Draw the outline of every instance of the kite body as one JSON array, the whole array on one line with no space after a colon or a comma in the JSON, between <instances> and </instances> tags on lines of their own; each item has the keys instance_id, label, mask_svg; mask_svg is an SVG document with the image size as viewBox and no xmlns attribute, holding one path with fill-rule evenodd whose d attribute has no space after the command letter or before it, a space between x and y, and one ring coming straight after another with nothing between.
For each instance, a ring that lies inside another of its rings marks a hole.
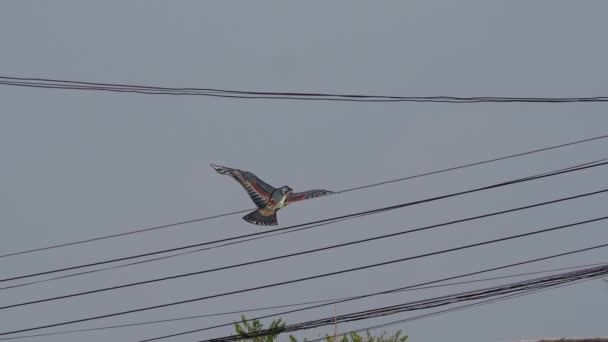
<instances>
[{"instance_id":1,"label":"kite body","mask_svg":"<svg viewBox=\"0 0 608 342\"><path fill-rule=\"evenodd\" d=\"M250 172L230 168L211 164L211 165L218 173L230 176L242 185L258 208L258 209L244 216L243 219L250 223L258 225L277 225L278 223L276 214L278 210L291 203L303 200L327 195L333 193L330 191L317 189L304 192L296 193L289 186L283 186L279 188L275 188L269 185Z\"/></svg>"}]
</instances>

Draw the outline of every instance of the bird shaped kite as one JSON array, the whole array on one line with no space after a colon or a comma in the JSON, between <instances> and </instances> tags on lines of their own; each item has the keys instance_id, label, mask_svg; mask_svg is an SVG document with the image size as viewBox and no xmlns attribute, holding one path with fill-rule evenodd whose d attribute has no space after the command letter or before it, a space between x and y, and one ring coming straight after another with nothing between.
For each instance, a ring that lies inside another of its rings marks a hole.
<instances>
[{"instance_id":1,"label":"bird shaped kite","mask_svg":"<svg viewBox=\"0 0 608 342\"><path fill-rule=\"evenodd\" d=\"M244 216L243 219L252 224L269 226L270 225L278 225L276 212L285 206L294 202L322 196L332 194L332 191L318 189L296 193L289 186L283 186L279 188L275 188L269 185L250 172L230 168L211 164L211 165L218 173L231 176L233 178L243 186L257 207L258 209Z\"/></svg>"}]
</instances>

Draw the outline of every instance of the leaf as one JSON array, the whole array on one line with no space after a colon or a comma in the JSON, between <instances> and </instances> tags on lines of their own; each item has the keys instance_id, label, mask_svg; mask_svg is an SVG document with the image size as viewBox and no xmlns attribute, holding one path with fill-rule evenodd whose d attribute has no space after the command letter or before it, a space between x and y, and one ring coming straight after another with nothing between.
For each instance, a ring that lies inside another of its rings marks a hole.
<instances>
[{"instance_id":1,"label":"leaf","mask_svg":"<svg viewBox=\"0 0 608 342\"><path fill-rule=\"evenodd\" d=\"M238 335L242 336L246 334L242 327L241 327L239 323L235 323L235 329Z\"/></svg>"}]
</instances>

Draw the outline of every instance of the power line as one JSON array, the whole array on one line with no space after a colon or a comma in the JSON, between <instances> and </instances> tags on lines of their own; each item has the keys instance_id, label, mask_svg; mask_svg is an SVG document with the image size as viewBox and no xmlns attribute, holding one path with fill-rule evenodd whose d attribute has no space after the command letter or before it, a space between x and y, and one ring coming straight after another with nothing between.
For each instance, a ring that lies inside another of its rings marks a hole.
<instances>
[{"instance_id":1,"label":"power line","mask_svg":"<svg viewBox=\"0 0 608 342\"><path fill-rule=\"evenodd\" d=\"M236 244L244 243L250 241L267 238L279 235L297 232L298 231L310 229L347 220L364 216L366 215L362 215L360 216L354 216L327 222L285 231L274 233L264 236L260 236L212 246L192 250L154 258L135 262L86 271L78 272L66 275L53 277L41 280L28 282L10 286L0 287L1 290L16 288L59 280L77 276L96 273L121 268L167 259L204 251L223 247ZM562 169L560 170L571 170L578 167L595 164L604 160L608 160L608 158L604 158L596 161L580 164L575 166ZM537 175L537 176L551 174L549 172Z\"/></svg>"},{"instance_id":2,"label":"power line","mask_svg":"<svg viewBox=\"0 0 608 342\"><path fill-rule=\"evenodd\" d=\"M585 248L551 255L544 257L514 263L482 270L425 282L384 291L371 293L354 297L350 299L337 300L332 302L296 309L248 319L246 321L258 320L273 317L280 315L285 315L297 312L306 311L313 309L337 304L350 301L391 293L399 292L413 288L435 284L443 282L481 274L528 264L580 253L592 250L608 247L608 243ZM234 322L227 323L186 331L144 340L138 342L146 342L169 338L222 327L231 326Z\"/></svg>"},{"instance_id":3,"label":"power line","mask_svg":"<svg viewBox=\"0 0 608 342\"><path fill-rule=\"evenodd\" d=\"M352 272L394 264L403 262L452 252L505 241L524 237L578 226L608 219L608 216L602 217L535 231L486 241L457 247L408 257L389 261L362 266L326 273L269 284L254 287L195 298L162 304L134 309L62 322L40 326L4 332L0 333L0 336L43 329L106 318L146 311L200 301L242 293L291 284L316 279Z\"/></svg>"},{"instance_id":4,"label":"power line","mask_svg":"<svg viewBox=\"0 0 608 342\"><path fill-rule=\"evenodd\" d=\"M305 227L292 231L279 232L268 236L256 237L244 240L208 247L150 259L114 266L93 270L86 271L35 281L9 286L1 287L0 290L4 290L64 279L72 277L100 272L141 264L180 256L235 244L268 237L289 233L304 229L314 228L329 223L322 223L322 224ZM459 223L518 211L561 202L580 198L600 194L606 192L608 189L561 198L558 199L510 209L486 214L480 216L476 216L465 219L425 227L376 237L371 239L365 239L365 241L360 241L355 243L362 242L416 232L422 230L436 228L451 224ZM341 245L334 245L335 248L343 246ZM331 223L337 222L333 220Z\"/></svg>"},{"instance_id":5,"label":"power line","mask_svg":"<svg viewBox=\"0 0 608 342\"><path fill-rule=\"evenodd\" d=\"M10 286L0 287L1 290L16 288L38 284L74 277L82 275L90 274L112 270L161 260L167 259L214 249L236 244L244 243L250 241L267 238L279 235L295 232L306 229L310 229L321 226L335 223L351 219L357 217L351 217L342 219L318 224L299 228L294 230L284 231L264 236L260 236L226 243L192 250L149 259L113 266L106 267L87 271L78 272L66 275L58 276L35 281L28 282Z\"/></svg>"},{"instance_id":6,"label":"power line","mask_svg":"<svg viewBox=\"0 0 608 342\"><path fill-rule=\"evenodd\" d=\"M385 316L403 312L420 310L453 304L458 302L475 300L496 297L505 294L516 293L525 293L526 291L549 288L585 279L596 279L608 274L608 266L601 266L580 271L576 271L517 282L513 283L437 297L394 305L367 310L336 316L288 325L283 328L276 330L265 330L248 334L245 336L226 336L218 338L204 340L198 342L203 342L220 341L225 342L237 340L243 338L250 338L264 336L269 334L291 332L323 326L331 324L356 321L372 318Z\"/></svg>"},{"instance_id":7,"label":"power line","mask_svg":"<svg viewBox=\"0 0 608 342\"><path fill-rule=\"evenodd\" d=\"M152 252L126 257L118 258L75 266L40 272L31 274L0 279L0 282L4 282L60 272L121 261L165 253L207 245L242 239L254 236L265 235L281 231L292 230L295 228L304 227L312 225L321 226L320 224L325 223L337 222L343 219L371 215L415 205L468 194L535 180L567 173L575 172L601 166L605 166L608 162L595 163L598 161L581 164L585 166L574 166L554 171L495 184L454 193L396 205L376 209L319 220L301 224L289 226L268 231L264 231L195 244ZM606 158L600 160L605 160Z\"/></svg>"},{"instance_id":8,"label":"power line","mask_svg":"<svg viewBox=\"0 0 608 342\"><path fill-rule=\"evenodd\" d=\"M137 286L198 275L262 263L315 253L348 246L384 239L427 230L444 227L451 225L495 216L562 202L608 192L608 189L602 190L559 199L490 213L462 219L454 220L438 224L373 237L309 250L256 260L194 272L136 282L93 290L79 292L70 294L25 302L10 305L0 306L0 310L65 299Z\"/></svg>"},{"instance_id":9,"label":"power line","mask_svg":"<svg viewBox=\"0 0 608 342\"><path fill-rule=\"evenodd\" d=\"M274 233L311 225L322 226L319 224L326 223L337 222L343 219L354 217L361 217L367 215L371 215L415 205L468 194L535 180L567 173L575 172L601 166L605 166L608 162L594 164L595 162L583 163L584 166L575 166L550 172L546 172L541 174L522 178L463 191L416 201L345 215L276 229L269 231L264 231L233 237L168 249L126 257L118 258L75 266L35 273L31 274L0 279L0 282L4 282L60 272L121 261L170 252L240 239L249 237Z\"/></svg>"},{"instance_id":10,"label":"power line","mask_svg":"<svg viewBox=\"0 0 608 342\"><path fill-rule=\"evenodd\" d=\"M512 299L550 290L573 285L583 282L594 280L598 278L588 278L579 280L569 283L562 284L554 287L541 289L533 289L525 291L521 293L504 295L497 298L493 298L470 304L459 306L430 313L390 322L350 331L345 333L337 334L340 336L355 332L357 333L386 327L418 320L432 317L443 314L490 304L506 300ZM314 342L325 341L325 338L309 339L308 342Z\"/></svg>"},{"instance_id":11,"label":"power line","mask_svg":"<svg viewBox=\"0 0 608 342\"><path fill-rule=\"evenodd\" d=\"M603 135L590 138L565 143L503 156L472 163L462 165L418 174L356 187L340 190L333 194L338 194L399 182L457 170L509 159L538 153L603 139L608 138L608 135ZM81 244L135 234L162 229L173 228L184 225L247 212L254 209L246 209L242 210L215 215L163 225L146 228L136 229L131 231L92 238L54 245L15 252L0 255L0 258L13 256L48 250Z\"/></svg>"},{"instance_id":12,"label":"power line","mask_svg":"<svg viewBox=\"0 0 608 342\"><path fill-rule=\"evenodd\" d=\"M225 312L207 314L166 319L105 326L102 327L83 329L58 331L49 333L0 338L0 341L12 340L37 337L72 334L76 333L125 328L138 326L172 322L189 320L212 317L223 316L247 312L251 312L285 308L312 304L323 303L339 300L350 299L356 298L352 296L350 297L334 298L303 302L247 309L247 308ZM590 264L556 268L539 271L527 272L494 277L455 282L444 284L415 287L398 291L394 293L424 290L441 287L447 287L466 284L484 282L502 279L520 277L530 275L547 273L567 270L584 268L608 264L608 261Z\"/></svg>"},{"instance_id":13,"label":"power line","mask_svg":"<svg viewBox=\"0 0 608 342\"><path fill-rule=\"evenodd\" d=\"M591 97L465 97L443 96L397 96L350 94L317 93L309 92L267 92L235 90L211 88L184 88L149 86L109 83L103 83L40 78L31 78L0 76L0 85L48 89L79 90L97 91L159 95L181 95L244 99L289 100L326 101L367 102L371 103L380 102L423 102L446 103L510 103L514 102L535 103L569 103L592 102L608 102L608 97L601 96Z\"/></svg>"},{"instance_id":14,"label":"power line","mask_svg":"<svg viewBox=\"0 0 608 342\"><path fill-rule=\"evenodd\" d=\"M454 295L449 295L426 300L407 303L353 313L344 315L341 322L347 322L376 317L384 316L405 311L410 311L430 308L462 301L463 297L466 300L485 298L491 297L497 293L507 293L511 290L515 289L520 292L522 289L533 290L543 288L545 283L550 283L553 285L561 285L570 282L585 279L596 279L608 273L608 267L603 266L598 268L592 268L587 270L570 272L563 274L533 279L511 284L498 286L477 290L464 292ZM328 318L315 321L316 326L327 325ZM469 294L476 294L472 299ZM326 321L325 325L322 321ZM302 323L301 327L305 326Z\"/></svg>"},{"instance_id":15,"label":"power line","mask_svg":"<svg viewBox=\"0 0 608 342\"><path fill-rule=\"evenodd\" d=\"M314 304L347 299L353 299L356 297L353 296L349 297L345 297L311 301L254 308L247 308L225 312L198 315L159 320L139 322L83 329L61 331L48 333L28 335L0 338L0 341L5 340L11 340L38 337L60 335L122 328L180 321L237 314L248 312L252 312ZM424 290L433 288L448 287L466 284L484 282L502 279L562 271L567 270L584 268L601 265L607 265L608 262L597 263L557 268L528 272L485 278L435 285L423 286L397 291L394 293Z\"/></svg>"},{"instance_id":16,"label":"power line","mask_svg":"<svg viewBox=\"0 0 608 342\"><path fill-rule=\"evenodd\" d=\"M210 216L207 217L189 220L158 226L134 230L132 231L104 236L60 244L50 246L15 252L0 255L1 258L25 254L53 249L70 246L86 243L123 236L166 228L170 228L187 224L204 221L251 211L253 209L244 209L246 210L235 211L227 213Z\"/></svg>"},{"instance_id":17,"label":"power line","mask_svg":"<svg viewBox=\"0 0 608 342\"><path fill-rule=\"evenodd\" d=\"M581 271L569 273L552 277L548 277L484 289L465 292L453 295L443 296L430 299L364 311L340 316L336 317L336 321L343 322L348 322L389 315L406 311L412 311L447 305L462 301L466 301L494 297L501 294L508 293L523 293L540 289L558 286L568 283L586 279L597 279L608 272L608 268L604 267L597 269L590 269L586 271ZM282 329L274 332L290 332L333 324L333 317L291 325ZM231 341L245 336L228 336L204 341ZM263 336L273 332L266 330L248 335L247 338Z\"/></svg>"},{"instance_id":18,"label":"power line","mask_svg":"<svg viewBox=\"0 0 608 342\"><path fill-rule=\"evenodd\" d=\"M440 279L394 289L355 297L347 300L341 300L323 304L287 311L272 314L259 317L251 318L247 319L248 321L257 320L288 314L296 312L305 311L325 306L333 305L353 300L361 299L383 294L403 291L408 289L442 282L480 274L499 270L518 266L565 256L584 252L601 248L608 247L608 244L604 244L562 253L550 255L545 257L528 260L511 264L491 268L478 271ZM233 326L234 322L230 322L228 323L172 334L140 341L141 342L153 341L171 337L179 336L202 331L229 326Z\"/></svg>"}]
</instances>

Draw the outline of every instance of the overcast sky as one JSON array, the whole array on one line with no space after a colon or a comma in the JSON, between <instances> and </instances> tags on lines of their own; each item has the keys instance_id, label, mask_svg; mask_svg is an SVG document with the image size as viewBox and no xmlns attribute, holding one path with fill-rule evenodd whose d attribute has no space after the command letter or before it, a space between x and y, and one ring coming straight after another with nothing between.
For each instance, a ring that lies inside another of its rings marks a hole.
<instances>
[{"instance_id":1,"label":"overcast sky","mask_svg":"<svg viewBox=\"0 0 608 342\"><path fill-rule=\"evenodd\" d=\"M475 104L355 103L249 100L32 89L0 86L0 254L250 208L251 201L235 181L212 171L209 162L248 170L274 186L289 185L297 191L315 188L338 190L608 133L608 104ZM182 87L207 87L262 91L329 92L413 96L608 96L607 2L600 1L340 1L330 2L238 1L18 1L0 3L0 75ZM290 259L50 303L0 311L1 332L176 301L374 263L602 216L608 204L605 194L528 211ZM601 189L608 186L605 167L427 204L314 229L143 265L4 291L0 295L2 305L231 264L344 242ZM353 295L379 291L608 242L605 222L415 261L259 291L48 330L53 331L161 319ZM401 328L416 342L451 340L475 342L569 336L607 335L608 288L601 280L388 328L389 333ZM449 193L607 157L608 141L598 141L532 156L301 203L280 210L280 227ZM0 259L1 278L261 231L237 215L171 229L49 251ZM237 320L239 315L36 339L31 341L130 341ZM339 314L486 286L471 285L379 297L337 305ZM608 261L605 249L492 274L496 275ZM290 323L333 315L333 308L327 307L282 317ZM338 326L341 332L415 315L410 313ZM179 342L226 335L232 327L172 339ZM299 337L315 338L333 327L298 332Z\"/></svg>"}]
</instances>

